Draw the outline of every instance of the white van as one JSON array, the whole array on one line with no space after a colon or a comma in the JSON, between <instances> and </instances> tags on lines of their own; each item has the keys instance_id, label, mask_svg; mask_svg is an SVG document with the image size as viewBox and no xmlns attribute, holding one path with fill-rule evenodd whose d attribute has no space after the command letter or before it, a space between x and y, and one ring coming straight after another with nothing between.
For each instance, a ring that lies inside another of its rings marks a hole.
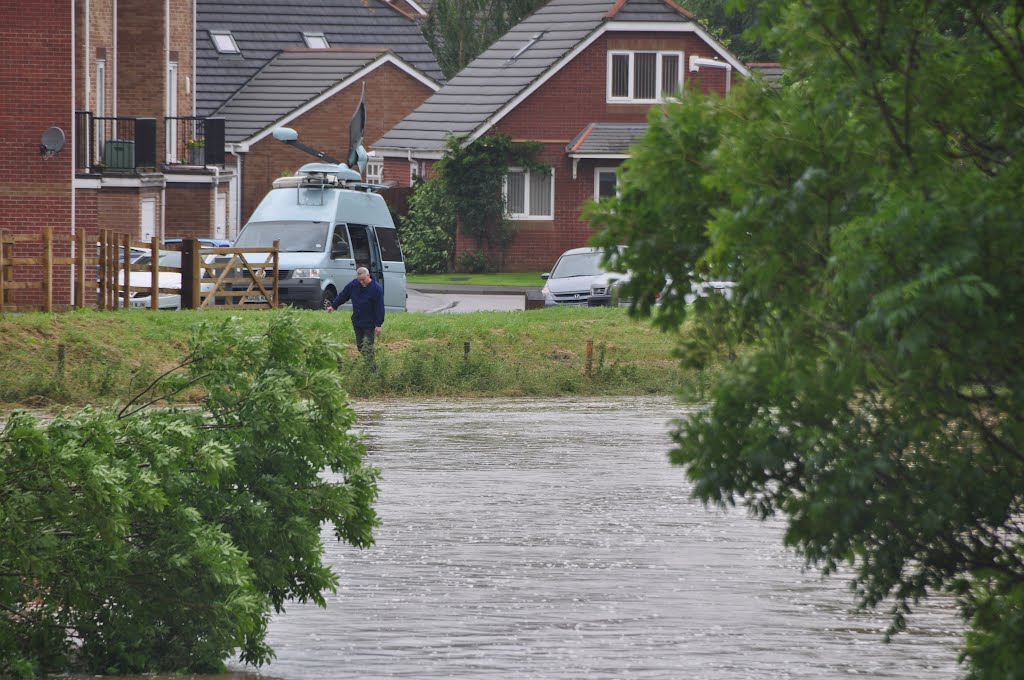
<instances>
[{"instance_id":1,"label":"white van","mask_svg":"<svg viewBox=\"0 0 1024 680\"><path fill-rule=\"evenodd\" d=\"M279 178L239 233L234 245L243 248L267 247L279 240L279 303L307 308L325 308L355 275L356 267L365 266L373 278L383 286L386 311L406 311L406 269L395 226L383 197L373 191L377 187L361 183L359 174L342 164L312 163L301 167L295 176Z\"/></svg>"}]
</instances>

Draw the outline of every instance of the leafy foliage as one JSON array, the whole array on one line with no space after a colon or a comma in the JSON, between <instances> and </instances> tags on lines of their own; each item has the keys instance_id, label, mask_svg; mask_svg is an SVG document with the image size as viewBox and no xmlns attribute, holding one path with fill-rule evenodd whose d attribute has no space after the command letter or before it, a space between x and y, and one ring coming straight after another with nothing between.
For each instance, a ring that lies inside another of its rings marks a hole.
<instances>
[{"instance_id":1,"label":"leafy foliage","mask_svg":"<svg viewBox=\"0 0 1024 680\"><path fill-rule=\"evenodd\" d=\"M455 245L456 216L454 206L448 193L443 178L436 177L428 182L418 182L411 198L409 211L401 223L401 239L409 273L443 273L449 271Z\"/></svg>"},{"instance_id":2,"label":"leafy foliage","mask_svg":"<svg viewBox=\"0 0 1024 680\"><path fill-rule=\"evenodd\" d=\"M362 463L363 447L349 431L355 420L336 373L341 346L301 333L287 315L274 318L264 335L245 335L228 323L198 328L192 353L180 371L167 375L119 411L90 409L43 424L24 412L13 414L0 434L0 605L0 675L29 675L75 669L96 673L223 670L223 660L238 648L244 660L260 665L274 656L264 639L270 610L282 611L287 601L324 603L322 591L335 589L338 578L322 563L321 524L331 523L336 537L358 546L371 545L378 472ZM196 382L209 394L201 409L152 409L150 404Z\"/></svg>"},{"instance_id":3,"label":"leafy foliage","mask_svg":"<svg viewBox=\"0 0 1024 680\"><path fill-rule=\"evenodd\" d=\"M688 0L683 5L696 15L700 23L706 27L743 62L775 62L778 58L778 50L767 46L758 38L757 31L761 18L759 8L762 3L757 0Z\"/></svg>"},{"instance_id":4,"label":"leafy foliage","mask_svg":"<svg viewBox=\"0 0 1024 680\"><path fill-rule=\"evenodd\" d=\"M735 355L707 394L711 407L678 428L671 460L687 467L699 498L718 505L744 504L757 516L788 515L786 542L828 573L847 563L860 605L870 607L892 600L892 633L903 629L915 602L936 590L955 593L970 627L963 654L972 677L1020 677L1024 664L1024 363L1021 264L1024 260L1019 188L1024 184L1024 11L1019 4L832 0L810 3L777 0L760 4L767 39L780 46L788 74L782 90L738 87L728 101L697 97L654 114L648 137L623 171L622 197L591 208L605 244L631 244L616 264L637 273L632 286L642 312L666 276L682 291L700 275L736 280L733 302L709 299L687 308L680 295L666 295L657 317L669 328L691 318L697 329L681 353L698 365Z\"/></svg>"},{"instance_id":5,"label":"leafy foliage","mask_svg":"<svg viewBox=\"0 0 1024 680\"><path fill-rule=\"evenodd\" d=\"M434 0L423 26L423 33L445 77L449 80L529 14L545 4L546 0Z\"/></svg>"},{"instance_id":6,"label":"leafy foliage","mask_svg":"<svg viewBox=\"0 0 1024 680\"><path fill-rule=\"evenodd\" d=\"M454 206L459 230L476 240L478 250L488 246L503 248L515 234L512 222L506 218L506 207L503 192L503 182L510 166L518 166L539 172L551 171L549 167L537 162L536 157L542 147L540 142L515 142L506 134L485 135L467 144L465 138L449 135L443 157L435 166L437 174L442 180L450 202Z\"/></svg>"}]
</instances>

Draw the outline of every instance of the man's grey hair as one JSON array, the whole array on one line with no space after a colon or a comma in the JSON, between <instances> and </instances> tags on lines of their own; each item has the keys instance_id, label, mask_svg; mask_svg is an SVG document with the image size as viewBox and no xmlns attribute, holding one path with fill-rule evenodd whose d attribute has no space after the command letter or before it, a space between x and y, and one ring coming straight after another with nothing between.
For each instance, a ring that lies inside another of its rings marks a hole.
<instances>
[{"instance_id":1,"label":"man's grey hair","mask_svg":"<svg viewBox=\"0 0 1024 680\"><path fill-rule=\"evenodd\" d=\"M369 270L365 267L360 267L356 269L356 274L357 276L365 274L365 275L369 275L370 274Z\"/></svg>"}]
</instances>

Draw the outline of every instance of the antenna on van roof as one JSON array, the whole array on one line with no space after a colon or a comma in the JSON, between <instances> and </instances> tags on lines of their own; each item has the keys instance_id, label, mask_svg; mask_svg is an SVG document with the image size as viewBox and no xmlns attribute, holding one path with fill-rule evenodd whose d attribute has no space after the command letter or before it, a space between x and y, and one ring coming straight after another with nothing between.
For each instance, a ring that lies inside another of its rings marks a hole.
<instances>
[{"instance_id":1,"label":"antenna on van roof","mask_svg":"<svg viewBox=\"0 0 1024 680\"><path fill-rule=\"evenodd\" d=\"M274 138L309 154L325 162L338 165L342 162L324 152L317 150L298 141L298 134L295 130L286 127L274 128L273 135Z\"/></svg>"}]
</instances>

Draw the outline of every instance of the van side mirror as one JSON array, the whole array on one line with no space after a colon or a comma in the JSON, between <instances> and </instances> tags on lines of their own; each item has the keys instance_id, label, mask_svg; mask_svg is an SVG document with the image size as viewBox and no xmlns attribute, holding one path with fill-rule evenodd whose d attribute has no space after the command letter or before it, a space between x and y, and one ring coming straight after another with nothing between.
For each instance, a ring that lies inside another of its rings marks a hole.
<instances>
[{"instance_id":1,"label":"van side mirror","mask_svg":"<svg viewBox=\"0 0 1024 680\"><path fill-rule=\"evenodd\" d=\"M331 252L331 259L339 259L348 257L350 253L349 245L346 241L342 241L333 244Z\"/></svg>"}]
</instances>

